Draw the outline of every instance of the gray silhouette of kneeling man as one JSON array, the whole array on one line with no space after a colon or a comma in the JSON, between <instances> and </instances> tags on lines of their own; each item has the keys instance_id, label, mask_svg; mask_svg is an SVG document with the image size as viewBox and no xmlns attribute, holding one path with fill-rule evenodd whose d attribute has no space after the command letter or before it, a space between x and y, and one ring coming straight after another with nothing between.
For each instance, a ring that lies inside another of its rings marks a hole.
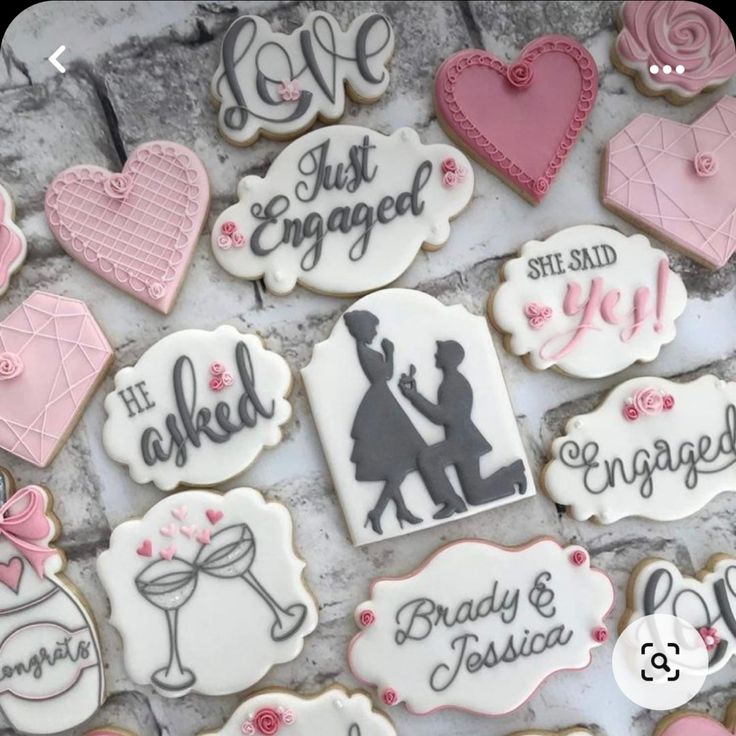
<instances>
[{"instance_id":1,"label":"gray silhouette of kneeling man","mask_svg":"<svg viewBox=\"0 0 736 736\"><path fill-rule=\"evenodd\" d=\"M446 467L455 467L465 501L472 505L483 505L518 493L523 494L526 490L526 478L523 463L520 459L496 471L485 480L480 473L480 459L493 448L472 421L473 393L471 385L458 369L466 354L463 348L456 340L436 342L435 364L444 374L437 393L437 403L433 403L419 393L414 376L415 366L411 365L409 374L401 374L399 389L417 411L435 424L444 426L445 441L422 448L417 457L417 465L434 502L444 504L433 518L441 519L466 510L465 505L455 492L446 474Z\"/></svg>"}]
</instances>

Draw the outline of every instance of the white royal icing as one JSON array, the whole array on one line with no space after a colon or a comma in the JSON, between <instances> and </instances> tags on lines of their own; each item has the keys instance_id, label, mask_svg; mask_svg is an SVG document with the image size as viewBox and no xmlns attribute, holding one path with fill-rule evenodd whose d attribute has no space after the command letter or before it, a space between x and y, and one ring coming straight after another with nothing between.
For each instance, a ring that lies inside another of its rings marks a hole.
<instances>
[{"instance_id":1,"label":"white royal icing","mask_svg":"<svg viewBox=\"0 0 736 736\"><path fill-rule=\"evenodd\" d=\"M628 606L623 623L626 627L641 617L656 614L670 615L682 619L693 626L703 638L708 654L708 675L716 672L727 664L736 651L736 557L716 554L696 577L686 577L670 562L659 559L648 559L635 569L628 590Z\"/></svg>"},{"instance_id":2,"label":"white royal icing","mask_svg":"<svg viewBox=\"0 0 736 736\"><path fill-rule=\"evenodd\" d=\"M612 391L598 408L591 413L574 417L567 423L566 434L552 442L552 460L544 472L544 485L555 502L569 507L570 512L578 521L593 517L603 523L611 523L631 515L662 521L681 519L698 511L721 492L736 490L736 383L722 381L711 374L687 383L679 383L656 377L635 378L621 384Z\"/></svg>"},{"instance_id":3,"label":"white royal icing","mask_svg":"<svg viewBox=\"0 0 736 736\"><path fill-rule=\"evenodd\" d=\"M289 691L269 691L253 695L241 704L221 729L200 736L275 736L313 736L318 733L322 736L396 736L396 731L387 717L373 709L370 699L362 693L347 691L338 686L334 686L313 697L305 697Z\"/></svg>"},{"instance_id":4,"label":"white royal icing","mask_svg":"<svg viewBox=\"0 0 736 736\"><path fill-rule=\"evenodd\" d=\"M583 225L562 230L544 241L528 241L521 249L520 256L506 263L503 270L504 281L493 296L490 306L492 319L499 329L508 335L507 345L513 354L527 356L532 367L540 370L554 366L571 375L588 378L611 375L638 361L654 361L662 346L675 339L675 321L686 308L687 294L681 278L670 269L667 257L662 251L651 247L647 238L639 234L628 237L609 227Z\"/></svg>"},{"instance_id":5,"label":"white royal icing","mask_svg":"<svg viewBox=\"0 0 736 736\"><path fill-rule=\"evenodd\" d=\"M16 491L0 510L0 679L0 710L15 731L31 734L49 734L75 727L92 716L104 701L104 678L97 632L82 595L62 576L65 558L51 544L59 532L50 510L51 503L49 492L38 486L29 486ZM0 498L9 491L9 477L0 471Z\"/></svg>"},{"instance_id":6,"label":"white royal icing","mask_svg":"<svg viewBox=\"0 0 736 736\"><path fill-rule=\"evenodd\" d=\"M111 601L111 621L123 638L125 668L134 683L152 685L163 695L176 698L192 691L211 696L241 691L259 681L273 665L294 660L301 652L304 638L317 627L317 607L302 578L305 564L293 548L291 515L283 505L268 502L255 490L240 487L223 494L201 490L185 491L168 497L156 504L141 520L128 521L113 530L109 550L99 555L98 566L99 577Z\"/></svg>"},{"instance_id":7,"label":"white royal icing","mask_svg":"<svg viewBox=\"0 0 736 736\"><path fill-rule=\"evenodd\" d=\"M363 628L350 645L349 662L355 677L376 686L385 703L405 702L410 711L423 715L449 706L486 715L504 715L521 706L547 677L560 670L581 669L590 664L591 652L608 638L603 621L613 603L613 587L607 576L591 566L587 552L578 546L562 547L550 538L539 538L522 547L503 548L481 540L463 540L441 548L408 577L379 579L371 585L370 599L356 608L356 620Z\"/></svg>"},{"instance_id":8,"label":"white royal icing","mask_svg":"<svg viewBox=\"0 0 736 736\"><path fill-rule=\"evenodd\" d=\"M535 489L486 320L468 313L462 305L446 306L427 294L407 289L385 289L358 300L337 321L329 339L315 346L311 362L302 372L316 425L353 541L358 545L385 539L533 496Z\"/></svg>"},{"instance_id":9,"label":"white royal icing","mask_svg":"<svg viewBox=\"0 0 736 736\"><path fill-rule=\"evenodd\" d=\"M384 93L390 81L386 65L393 52L394 34L386 15L367 13L356 18L345 32L332 15L322 12L311 12L303 25L288 35L273 32L267 20L257 16L241 16L230 25L223 39L219 65L211 82L211 95L219 106L218 122L221 132L234 144L247 145L255 141L260 132L275 138L291 137L311 126L317 118L332 122L344 114L346 100L345 83L354 98L369 103Z\"/></svg>"},{"instance_id":10,"label":"white royal icing","mask_svg":"<svg viewBox=\"0 0 736 736\"><path fill-rule=\"evenodd\" d=\"M473 190L473 171L468 159L457 149L445 144L423 145L415 131L405 127L388 136L358 126L336 126L313 131L289 145L276 159L264 178L249 175L242 179L238 188L239 201L217 217L212 234L213 253L220 264L233 275L248 279L265 278L267 289L278 294L289 293L298 282L317 291L334 294L359 294L382 287L398 278L409 266L422 245L429 250L439 248L450 236L450 220L470 202Z\"/></svg>"},{"instance_id":11,"label":"white royal icing","mask_svg":"<svg viewBox=\"0 0 736 736\"><path fill-rule=\"evenodd\" d=\"M266 349L258 336L241 334L234 327L224 325L211 332L193 329L180 331L167 336L147 350L134 366L122 369L115 377L115 389L105 399L107 418L103 431L103 443L110 458L128 466L131 477L138 483L152 482L162 490L171 491L179 485L212 485L232 477L247 468L264 448L275 445L281 440L281 427L291 416L291 407L286 398L291 388L291 375L287 363L278 355Z\"/></svg>"}]
</instances>

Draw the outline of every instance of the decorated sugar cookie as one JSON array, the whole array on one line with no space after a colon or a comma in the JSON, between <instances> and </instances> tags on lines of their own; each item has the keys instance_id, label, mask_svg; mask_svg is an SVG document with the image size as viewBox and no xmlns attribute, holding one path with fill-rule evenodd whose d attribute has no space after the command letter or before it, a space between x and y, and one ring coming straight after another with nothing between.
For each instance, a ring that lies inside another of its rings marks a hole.
<instances>
[{"instance_id":1,"label":"decorated sugar cookie","mask_svg":"<svg viewBox=\"0 0 736 736\"><path fill-rule=\"evenodd\" d=\"M494 324L508 336L507 346L513 354L526 357L532 368L539 369L556 367L568 374L588 378L611 375L638 361L652 361L662 346L675 338L675 321L686 308L687 294L681 278L670 269L668 258L662 251L652 248L644 235L625 236L612 228L584 224L563 230L544 241L528 241L522 248L519 256L505 264L503 272L504 281L489 302L489 313Z\"/></svg>"},{"instance_id":2,"label":"decorated sugar cookie","mask_svg":"<svg viewBox=\"0 0 736 736\"><path fill-rule=\"evenodd\" d=\"M586 729L580 728L573 728L560 731L526 731L513 734L511 736L595 736L592 732Z\"/></svg>"},{"instance_id":3,"label":"decorated sugar cookie","mask_svg":"<svg viewBox=\"0 0 736 736\"><path fill-rule=\"evenodd\" d=\"M728 81L736 72L736 44L728 26L715 11L703 4L686 0L626 0L620 7L620 31L613 49L613 61L620 70L634 77L638 89L648 95L664 95L671 102L678 104L686 103L702 92L710 90Z\"/></svg>"},{"instance_id":4,"label":"decorated sugar cookie","mask_svg":"<svg viewBox=\"0 0 736 736\"><path fill-rule=\"evenodd\" d=\"M133 736L135 735L128 731L123 731L116 729L106 727L101 729L97 729L86 734L86 736Z\"/></svg>"},{"instance_id":5,"label":"decorated sugar cookie","mask_svg":"<svg viewBox=\"0 0 736 736\"><path fill-rule=\"evenodd\" d=\"M632 572L627 591L627 609L620 623L621 631L634 621L644 616L655 614L665 614L684 619L699 632L705 644L709 657L708 674L712 674L726 665L736 650L736 619L734 615L736 604L736 557L720 554L712 557L695 577L685 577L675 565L665 560L651 558L643 561Z\"/></svg>"},{"instance_id":6,"label":"decorated sugar cookie","mask_svg":"<svg viewBox=\"0 0 736 736\"><path fill-rule=\"evenodd\" d=\"M550 538L540 538L517 548L501 547L482 540L464 540L444 546L407 577L378 579L371 586L369 600L359 605L354 616L362 630L351 643L348 663L356 677L375 686L383 702L390 706L402 702L417 715L451 707L491 716L507 714L526 702L546 678L558 671L585 668L590 662L592 650L604 643L609 635L603 621L613 604L613 586L605 574L591 566L587 552L579 546L563 547Z\"/></svg>"},{"instance_id":7,"label":"decorated sugar cookie","mask_svg":"<svg viewBox=\"0 0 736 736\"><path fill-rule=\"evenodd\" d=\"M329 339L315 346L311 362L302 372L313 415L353 542L359 545L422 529L535 495L535 489L486 320L468 313L461 305L446 307L428 294L406 289L386 289L360 299L337 321Z\"/></svg>"},{"instance_id":8,"label":"decorated sugar cookie","mask_svg":"<svg viewBox=\"0 0 736 736\"><path fill-rule=\"evenodd\" d=\"M104 399L107 418L103 430L103 444L110 457L128 467L131 477L138 483L152 482L162 490L170 491L181 485L213 485L245 471L265 447L276 445L281 440L281 427L291 416L291 407L286 398L291 388L291 373L284 359L265 348L259 337L240 333L234 327L223 325L213 331L189 329L168 335L146 351L134 366L122 369L115 375L115 389Z\"/></svg>"},{"instance_id":9,"label":"decorated sugar cookie","mask_svg":"<svg viewBox=\"0 0 736 736\"><path fill-rule=\"evenodd\" d=\"M383 95L389 85L389 74L386 67L394 49L394 33L387 16L375 13L366 13L354 19L345 32L333 15L322 12L311 12L303 25L288 35L274 32L266 19L251 15L241 16L230 25L223 39L219 64L211 83L211 95L219 109L218 120L220 131L228 141L236 145L250 145L262 134L270 138L292 138L312 126L318 118L324 122L334 122L344 114L347 94L351 99L365 103L373 102Z\"/></svg>"},{"instance_id":10,"label":"decorated sugar cookie","mask_svg":"<svg viewBox=\"0 0 736 736\"><path fill-rule=\"evenodd\" d=\"M629 516L638 516L660 521L681 519L698 511L719 493L736 490L736 383L723 381L712 375L706 375L688 383L678 383L656 377L634 378L616 387L595 411L571 418L563 435L552 442L552 461L546 466L543 478L545 488L555 502L569 507L570 514L580 521L591 518L607 524Z\"/></svg>"},{"instance_id":11,"label":"decorated sugar cookie","mask_svg":"<svg viewBox=\"0 0 736 736\"><path fill-rule=\"evenodd\" d=\"M396 736L396 731L387 717L373 709L370 699L362 693L351 693L338 686L333 686L318 695L310 697L304 697L292 692L283 690L270 690L250 696L234 713L221 729L200 736L301 736L312 736L316 733L326 736Z\"/></svg>"},{"instance_id":12,"label":"decorated sugar cookie","mask_svg":"<svg viewBox=\"0 0 736 736\"><path fill-rule=\"evenodd\" d=\"M414 130L405 127L388 136L357 126L338 126L319 129L298 139L283 150L264 177L246 176L238 186L239 202L225 210L216 220L212 234L212 248L218 262L232 274L249 280L264 277L267 288L278 295L290 292L298 282L317 291L334 294L359 294L390 284L407 269L420 248L437 249L449 238L450 220L469 203L473 190L473 170L465 156L453 147L443 144L423 145Z\"/></svg>"},{"instance_id":13,"label":"decorated sugar cookie","mask_svg":"<svg viewBox=\"0 0 736 736\"><path fill-rule=\"evenodd\" d=\"M0 297L7 291L11 276L19 270L26 257L27 249L26 239L23 233L13 220L15 212L14 205L9 192L0 184Z\"/></svg>"},{"instance_id":14,"label":"decorated sugar cookie","mask_svg":"<svg viewBox=\"0 0 736 736\"><path fill-rule=\"evenodd\" d=\"M712 269L725 266L736 248L736 231L733 224L736 213L736 97L725 96L690 125L646 114L640 115L609 141L604 152L602 200L606 207Z\"/></svg>"},{"instance_id":15,"label":"decorated sugar cookie","mask_svg":"<svg viewBox=\"0 0 736 736\"><path fill-rule=\"evenodd\" d=\"M39 467L46 467L53 459L74 427L113 359L113 350L88 308L82 301L37 290L0 322L0 448Z\"/></svg>"},{"instance_id":16,"label":"decorated sugar cookie","mask_svg":"<svg viewBox=\"0 0 736 736\"><path fill-rule=\"evenodd\" d=\"M173 306L206 219L209 202L209 183L202 161L189 149L174 142L154 141L140 146L133 151L119 174L94 165L74 166L60 173L47 189L45 204L46 215L50 228L63 249L76 260L105 280L164 314L168 314Z\"/></svg>"},{"instance_id":17,"label":"decorated sugar cookie","mask_svg":"<svg viewBox=\"0 0 736 736\"><path fill-rule=\"evenodd\" d=\"M736 700L728 706L725 720L721 722L706 714L694 711L679 711L668 715L660 721L655 730L653 736L733 736L736 732Z\"/></svg>"},{"instance_id":18,"label":"decorated sugar cookie","mask_svg":"<svg viewBox=\"0 0 736 736\"><path fill-rule=\"evenodd\" d=\"M548 34L535 39L523 49L516 61L510 64L483 50L472 49L457 52L444 61L436 74L434 95L438 119L445 131L477 160L534 205L542 201L584 127L597 96L598 72L594 59L586 49L572 38Z\"/></svg>"},{"instance_id":19,"label":"decorated sugar cookie","mask_svg":"<svg viewBox=\"0 0 736 736\"><path fill-rule=\"evenodd\" d=\"M301 653L304 638L317 627L317 607L302 578L305 564L293 547L291 515L283 505L268 502L255 490L240 487L223 494L198 489L173 495L157 503L141 520L128 521L114 529L108 550L98 557L98 573L111 602L111 621L122 637L126 672L135 683L154 686L164 697L180 697L191 691L208 695L220 695L242 691L259 681L273 665L293 660Z\"/></svg>"},{"instance_id":20,"label":"decorated sugar cookie","mask_svg":"<svg viewBox=\"0 0 736 736\"><path fill-rule=\"evenodd\" d=\"M81 724L93 715L104 701L104 675L96 629L86 604L77 590L63 575L65 560L63 553L51 544L60 533L60 526L52 511L52 498L46 489L33 485L14 491L11 476L0 467L0 495L4 499L0 514L0 667L0 710L15 731L31 734L54 734Z\"/></svg>"}]
</instances>

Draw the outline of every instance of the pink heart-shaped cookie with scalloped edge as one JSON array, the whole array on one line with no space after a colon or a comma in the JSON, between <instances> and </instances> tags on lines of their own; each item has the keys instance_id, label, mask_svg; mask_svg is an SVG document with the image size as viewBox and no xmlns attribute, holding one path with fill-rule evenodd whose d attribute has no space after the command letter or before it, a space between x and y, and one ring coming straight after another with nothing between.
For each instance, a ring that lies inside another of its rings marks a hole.
<instances>
[{"instance_id":1,"label":"pink heart-shaped cookie with scalloped edge","mask_svg":"<svg viewBox=\"0 0 736 736\"><path fill-rule=\"evenodd\" d=\"M508 64L482 49L457 52L441 65L435 78L435 103L439 120L449 135L472 154L479 162L498 175L529 200L537 204L543 199L566 157L580 134L596 99L598 84L598 74L595 62L587 50L571 38L549 34L534 40L525 47L516 62Z\"/></svg>"},{"instance_id":2,"label":"pink heart-shaped cookie with scalloped edge","mask_svg":"<svg viewBox=\"0 0 736 736\"><path fill-rule=\"evenodd\" d=\"M638 117L609 141L604 156L603 201L605 205L633 223L678 248L696 260L712 268L724 267L736 249L736 97L728 96L718 101L712 108L690 125L646 114Z\"/></svg>"},{"instance_id":3,"label":"pink heart-shaped cookie with scalloped edge","mask_svg":"<svg viewBox=\"0 0 736 736\"><path fill-rule=\"evenodd\" d=\"M75 425L88 401L113 359L113 350L86 305L78 300L36 291L0 323L0 448L40 467L45 467L49 464Z\"/></svg>"},{"instance_id":4,"label":"pink heart-shaped cookie with scalloped edge","mask_svg":"<svg viewBox=\"0 0 736 736\"><path fill-rule=\"evenodd\" d=\"M134 151L119 174L94 166L77 166L67 169L57 176L47 190L45 205L47 220L56 238L67 253L104 279L166 315L172 308L206 218L209 202L209 183L203 164L191 150L173 142L155 141L140 146Z\"/></svg>"},{"instance_id":5,"label":"pink heart-shaped cookie with scalloped edge","mask_svg":"<svg viewBox=\"0 0 736 736\"><path fill-rule=\"evenodd\" d=\"M657 731L657 736L734 736L734 731L728 728L712 718L704 715L691 713L680 716L676 716L662 729Z\"/></svg>"}]
</instances>

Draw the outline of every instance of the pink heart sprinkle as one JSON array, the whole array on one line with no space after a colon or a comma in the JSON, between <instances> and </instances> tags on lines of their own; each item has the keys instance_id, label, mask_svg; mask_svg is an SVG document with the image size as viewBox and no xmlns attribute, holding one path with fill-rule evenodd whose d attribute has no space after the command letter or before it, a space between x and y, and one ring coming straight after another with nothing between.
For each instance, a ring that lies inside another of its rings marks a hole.
<instances>
[{"instance_id":1,"label":"pink heart sprinkle","mask_svg":"<svg viewBox=\"0 0 736 736\"><path fill-rule=\"evenodd\" d=\"M150 539L146 539L139 545L136 551L139 556L148 557L152 557L152 543Z\"/></svg>"},{"instance_id":2,"label":"pink heart sprinkle","mask_svg":"<svg viewBox=\"0 0 736 736\"><path fill-rule=\"evenodd\" d=\"M180 530L182 534L189 538L192 538L197 528L197 527L193 525L191 526L181 526Z\"/></svg>"},{"instance_id":3,"label":"pink heart sprinkle","mask_svg":"<svg viewBox=\"0 0 736 736\"><path fill-rule=\"evenodd\" d=\"M196 538L198 542L204 545L209 544L211 540L211 533L209 529L205 529L198 534Z\"/></svg>"},{"instance_id":4,"label":"pink heart sprinkle","mask_svg":"<svg viewBox=\"0 0 736 736\"><path fill-rule=\"evenodd\" d=\"M164 526L160 529L160 533L165 536L170 537L175 536L178 531L178 527L172 523L171 524Z\"/></svg>"},{"instance_id":5,"label":"pink heart sprinkle","mask_svg":"<svg viewBox=\"0 0 736 736\"><path fill-rule=\"evenodd\" d=\"M223 518L224 512L220 510L216 509L209 509L206 511L206 515L211 524L215 525Z\"/></svg>"},{"instance_id":6,"label":"pink heart sprinkle","mask_svg":"<svg viewBox=\"0 0 736 736\"><path fill-rule=\"evenodd\" d=\"M22 560L18 557L13 557L8 563L0 564L0 582L9 588L14 593L17 595L24 567Z\"/></svg>"},{"instance_id":7,"label":"pink heart sprinkle","mask_svg":"<svg viewBox=\"0 0 736 736\"><path fill-rule=\"evenodd\" d=\"M161 550L160 553L161 558L165 559L170 561L174 556L176 552L176 546L172 544L172 545Z\"/></svg>"},{"instance_id":8,"label":"pink heart sprinkle","mask_svg":"<svg viewBox=\"0 0 736 736\"><path fill-rule=\"evenodd\" d=\"M187 516L188 512L188 508L185 506L181 506L181 507L173 509L171 513L177 519L181 521Z\"/></svg>"}]
</instances>

